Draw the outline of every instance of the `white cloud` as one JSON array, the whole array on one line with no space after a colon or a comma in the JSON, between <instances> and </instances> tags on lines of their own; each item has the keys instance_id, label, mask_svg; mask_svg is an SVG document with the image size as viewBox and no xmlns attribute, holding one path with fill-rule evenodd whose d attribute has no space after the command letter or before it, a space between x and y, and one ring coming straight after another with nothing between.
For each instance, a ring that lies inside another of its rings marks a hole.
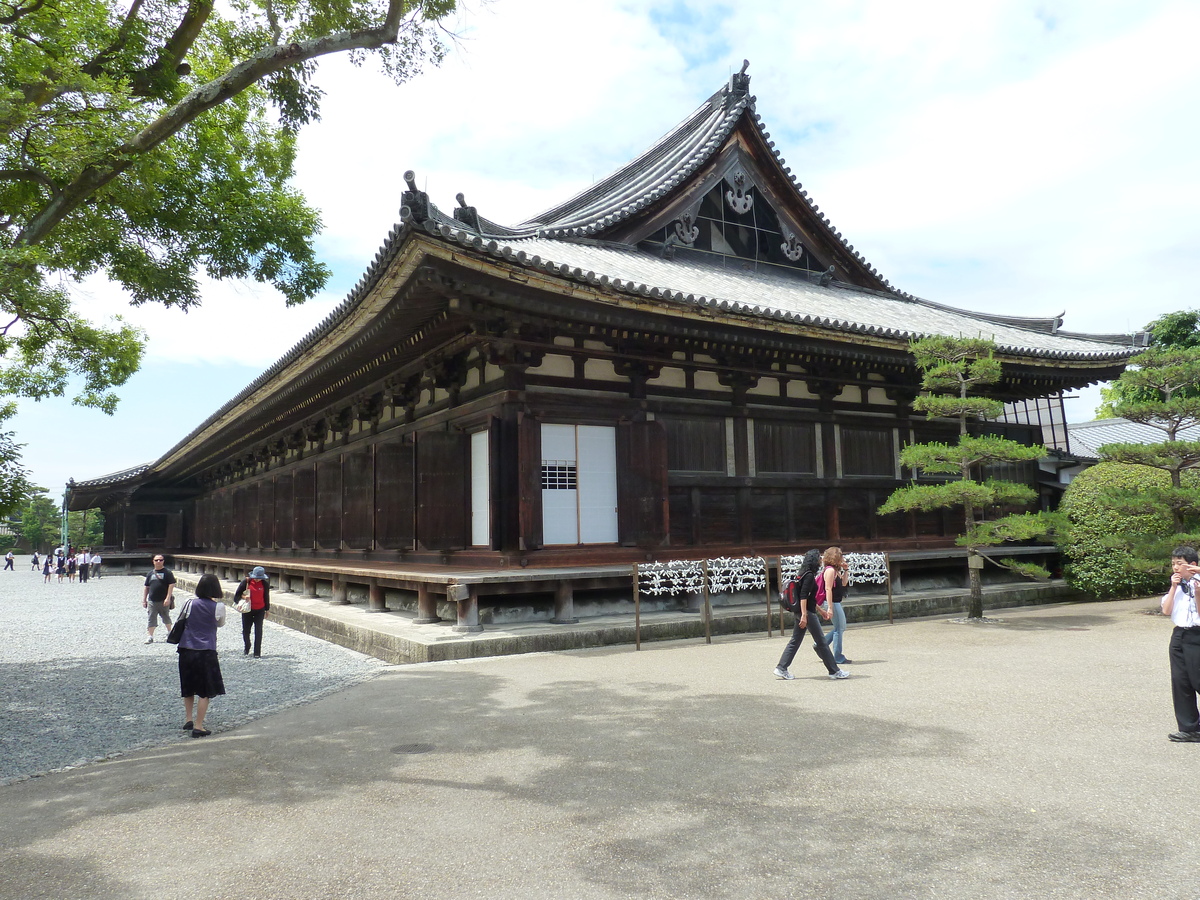
<instances>
[{"instance_id":1,"label":"white cloud","mask_svg":"<svg viewBox=\"0 0 1200 900\"><path fill-rule=\"evenodd\" d=\"M837 228L899 288L946 304L1039 316L1065 311L1068 330L1105 332L1136 329L1164 312L1195 306L1200 190L1194 160L1200 138L1192 111L1200 91L1200 58L1190 46L1200 27L1198 7L1181 2L1097 3L1092 0L935 0L780 4L771 0L603 0L567 6L556 0L471 0L453 27L463 37L443 66L396 87L371 68L323 61L318 79L327 92L322 121L301 134L297 185L324 215L319 250L337 273L328 293L292 311L269 289L247 284L206 284L204 308L186 315L148 307L131 311L108 283L94 278L80 288L89 310L105 315L120 311L149 331L154 378L131 388L116 423L158 416L175 443L215 409L213 364L249 380L286 351L343 299L397 220L406 168L446 210L459 191L488 218L511 225L560 202L631 159L700 105L748 57L759 111L790 166ZM23 433L34 468L76 442L77 413L63 403ZM80 463L38 477L51 485L145 461L145 453L111 442L92 442ZM1093 400L1078 400L1071 416L1087 419ZM262 361L247 365L247 345Z\"/></svg>"}]
</instances>

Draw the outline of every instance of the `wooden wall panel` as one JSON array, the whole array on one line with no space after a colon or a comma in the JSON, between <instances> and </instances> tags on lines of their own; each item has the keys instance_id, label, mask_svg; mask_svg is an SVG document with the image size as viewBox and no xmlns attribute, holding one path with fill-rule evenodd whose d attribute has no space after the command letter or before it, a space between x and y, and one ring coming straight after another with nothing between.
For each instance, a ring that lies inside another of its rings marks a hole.
<instances>
[{"instance_id":1,"label":"wooden wall panel","mask_svg":"<svg viewBox=\"0 0 1200 900\"><path fill-rule=\"evenodd\" d=\"M274 495L274 537L277 547L282 549L291 548L293 537L294 510L293 505L293 474L289 472L276 477Z\"/></svg>"},{"instance_id":2,"label":"wooden wall panel","mask_svg":"<svg viewBox=\"0 0 1200 900\"><path fill-rule=\"evenodd\" d=\"M517 460L519 492L519 550L540 549L544 543L541 475L542 460L541 443L541 423L529 416L523 416L517 424Z\"/></svg>"},{"instance_id":3,"label":"wooden wall panel","mask_svg":"<svg viewBox=\"0 0 1200 900\"><path fill-rule=\"evenodd\" d=\"M272 476L259 482L258 513L258 545L265 549L273 549L275 545L275 515L274 511L275 495L275 480Z\"/></svg>"},{"instance_id":4,"label":"wooden wall panel","mask_svg":"<svg viewBox=\"0 0 1200 900\"><path fill-rule=\"evenodd\" d=\"M243 484L231 490L231 520L228 532L228 543L232 546L244 546L246 530L246 489Z\"/></svg>"},{"instance_id":5,"label":"wooden wall panel","mask_svg":"<svg viewBox=\"0 0 1200 900\"><path fill-rule=\"evenodd\" d=\"M667 434L658 421L621 423L617 431L618 540L623 545L651 548L663 545L669 532L670 511L667 478Z\"/></svg>"},{"instance_id":6,"label":"wooden wall panel","mask_svg":"<svg viewBox=\"0 0 1200 900\"><path fill-rule=\"evenodd\" d=\"M243 509L244 521L243 539L242 544L248 548L257 548L259 544L259 483L253 483L245 486L244 491L244 505Z\"/></svg>"},{"instance_id":7,"label":"wooden wall panel","mask_svg":"<svg viewBox=\"0 0 1200 900\"><path fill-rule=\"evenodd\" d=\"M371 446L342 455L342 511L341 534L344 545L350 549L371 549L373 542L373 527L375 502L374 483L374 455Z\"/></svg>"},{"instance_id":8,"label":"wooden wall panel","mask_svg":"<svg viewBox=\"0 0 1200 900\"><path fill-rule=\"evenodd\" d=\"M698 537L696 520L694 512L698 502L699 489L690 487L673 487L668 492L669 508L669 528L670 542L672 546L690 546L695 544Z\"/></svg>"},{"instance_id":9,"label":"wooden wall panel","mask_svg":"<svg viewBox=\"0 0 1200 900\"><path fill-rule=\"evenodd\" d=\"M739 518L738 495L736 489L714 488L705 488L702 492L699 516L700 542L704 544L730 542L737 542L739 535Z\"/></svg>"},{"instance_id":10,"label":"wooden wall panel","mask_svg":"<svg viewBox=\"0 0 1200 900\"><path fill-rule=\"evenodd\" d=\"M315 543L316 525L316 472L314 464L308 463L296 469L293 476L293 544L295 548L305 550L312 549Z\"/></svg>"},{"instance_id":11,"label":"wooden wall panel","mask_svg":"<svg viewBox=\"0 0 1200 900\"><path fill-rule=\"evenodd\" d=\"M782 543L789 540L788 517L788 497L784 490L752 490L750 500L752 537L753 541Z\"/></svg>"},{"instance_id":12,"label":"wooden wall panel","mask_svg":"<svg viewBox=\"0 0 1200 900\"><path fill-rule=\"evenodd\" d=\"M342 470L341 453L319 458L317 465L316 514L316 541L319 549L341 549L342 489Z\"/></svg>"},{"instance_id":13,"label":"wooden wall panel","mask_svg":"<svg viewBox=\"0 0 1200 900\"><path fill-rule=\"evenodd\" d=\"M828 539L826 503L826 493L822 490L794 490L789 493L793 533L789 540L800 542L814 541L813 546Z\"/></svg>"},{"instance_id":14,"label":"wooden wall panel","mask_svg":"<svg viewBox=\"0 0 1200 900\"><path fill-rule=\"evenodd\" d=\"M419 434L417 442L417 537L420 545L431 550L463 549L467 546L469 525L468 506L468 436L460 432L425 432Z\"/></svg>"},{"instance_id":15,"label":"wooden wall panel","mask_svg":"<svg viewBox=\"0 0 1200 900\"><path fill-rule=\"evenodd\" d=\"M414 445L404 441L378 443L375 450L375 540L377 548L395 550L412 550L415 536L414 477Z\"/></svg>"}]
</instances>

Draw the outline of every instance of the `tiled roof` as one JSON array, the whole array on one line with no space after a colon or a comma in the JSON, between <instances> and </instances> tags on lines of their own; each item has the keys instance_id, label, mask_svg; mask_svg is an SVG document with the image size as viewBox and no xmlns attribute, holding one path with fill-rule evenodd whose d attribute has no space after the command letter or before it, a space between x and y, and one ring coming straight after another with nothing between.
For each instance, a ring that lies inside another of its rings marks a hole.
<instances>
[{"instance_id":1,"label":"tiled roof","mask_svg":"<svg viewBox=\"0 0 1200 900\"><path fill-rule=\"evenodd\" d=\"M1071 450L1076 456L1099 458L1099 446L1112 443L1149 444L1166 441L1166 433L1159 429L1122 418L1108 418L1079 423L1072 423L1067 425ZM1200 425L1180 430L1179 439L1192 441L1200 440Z\"/></svg>"},{"instance_id":2,"label":"tiled roof","mask_svg":"<svg viewBox=\"0 0 1200 900\"><path fill-rule=\"evenodd\" d=\"M74 489L79 490L89 490L114 486L129 481L135 480L150 468L150 464L144 464L81 482L75 482Z\"/></svg>"},{"instance_id":3,"label":"tiled roof","mask_svg":"<svg viewBox=\"0 0 1200 900\"><path fill-rule=\"evenodd\" d=\"M743 69L688 117L637 158L574 197L518 225L509 228L481 218L478 233L486 238L547 237L573 238L598 236L674 191L717 154L740 121L747 117L781 172L794 188L796 202L808 210L817 227L884 287L893 288L842 235L812 201L780 153L755 108L756 98L748 93L750 79ZM447 219L431 205L431 216Z\"/></svg>"},{"instance_id":4,"label":"tiled roof","mask_svg":"<svg viewBox=\"0 0 1200 900\"><path fill-rule=\"evenodd\" d=\"M1052 332L1043 326L1046 320L1031 320L1031 327L1021 327L1015 317L993 318L913 298L837 284L820 285L802 271L762 264L757 271L724 267L694 254L669 260L631 248L593 242L530 238L506 241L486 240L471 232L428 221L426 231L505 260L589 284L607 286L623 292L662 299L686 306L700 306L772 320L810 324L835 331L879 335L902 340L933 334L990 338L1003 351L1062 359L1124 359L1132 352L1126 345L1100 341L1084 336Z\"/></svg>"},{"instance_id":5,"label":"tiled roof","mask_svg":"<svg viewBox=\"0 0 1200 900\"><path fill-rule=\"evenodd\" d=\"M728 87L717 92L686 120L666 135L639 157L570 200L537 216L518 227L543 236L587 236L614 225L653 202L684 181L704 162L716 152L754 99L745 93L731 94Z\"/></svg>"}]
</instances>

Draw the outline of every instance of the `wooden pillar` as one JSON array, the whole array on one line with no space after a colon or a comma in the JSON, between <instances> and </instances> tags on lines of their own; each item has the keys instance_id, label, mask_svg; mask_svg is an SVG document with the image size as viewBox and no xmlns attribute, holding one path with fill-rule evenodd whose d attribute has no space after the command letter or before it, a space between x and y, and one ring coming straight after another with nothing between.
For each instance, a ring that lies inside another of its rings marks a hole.
<instances>
[{"instance_id":1,"label":"wooden pillar","mask_svg":"<svg viewBox=\"0 0 1200 900\"><path fill-rule=\"evenodd\" d=\"M343 580L334 577L331 587L331 595L330 602L335 605L348 605L350 601L348 598L348 584Z\"/></svg>"},{"instance_id":2,"label":"wooden pillar","mask_svg":"<svg viewBox=\"0 0 1200 900\"><path fill-rule=\"evenodd\" d=\"M434 595L430 592L427 584L421 583L417 589L417 616L414 620L414 624L433 624L441 621L440 617L437 612L437 605Z\"/></svg>"},{"instance_id":3,"label":"wooden pillar","mask_svg":"<svg viewBox=\"0 0 1200 900\"><path fill-rule=\"evenodd\" d=\"M570 580L564 579L556 584L554 616L551 620L552 624L576 624L579 620L574 616L573 601L573 585Z\"/></svg>"},{"instance_id":4,"label":"wooden pillar","mask_svg":"<svg viewBox=\"0 0 1200 900\"><path fill-rule=\"evenodd\" d=\"M302 596L312 598L317 596L316 590L315 588L316 582L314 577L308 574L303 574L303 585Z\"/></svg>"},{"instance_id":5,"label":"wooden pillar","mask_svg":"<svg viewBox=\"0 0 1200 900\"><path fill-rule=\"evenodd\" d=\"M376 579L372 579L369 585L369 593L368 612L385 612L389 611L386 605L385 593L383 588Z\"/></svg>"},{"instance_id":6,"label":"wooden pillar","mask_svg":"<svg viewBox=\"0 0 1200 900\"><path fill-rule=\"evenodd\" d=\"M479 624L478 601L478 586L452 585L447 590L453 592L453 596L457 603L457 624L452 628L456 633L475 633L483 631L483 627ZM452 595L448 592L448 598Z\"/></svg>"}]
</instances>

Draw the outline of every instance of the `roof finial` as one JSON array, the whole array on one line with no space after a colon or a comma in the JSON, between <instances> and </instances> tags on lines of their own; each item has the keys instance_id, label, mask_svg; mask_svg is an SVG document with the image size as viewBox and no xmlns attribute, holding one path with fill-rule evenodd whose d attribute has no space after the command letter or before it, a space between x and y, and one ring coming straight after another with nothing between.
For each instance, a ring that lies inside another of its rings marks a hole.
<instances>
[{"instance_id":1,"label":"roof finial","mask_svg":"<svg viewBox=\"0 0 1200 900\"><path fill-rule=\"evenodd\" d=\"M747 73L749 65L749 60L745 58L741 70L731 76L729 86L729 96L736 98L748 94L749 90L750 77Z\"/></svg>"},{"instance_id":2,"label":"roof finial","mask_svg":"<svg viewBox=\"0 0 1200 900\"><path fill-rule=\"evenodd\" d=\"M426 193L417 189L414 170L406 170L403 176L408 188L402 195L402 204L400 212L402 220L411 220L419 223L425 221L429 216L429 199Z\"/></svg>"},{"instance_id":3,"label":"roof finial","mask_svg":"<svg viewBox=\"0 0 1200 900\"><path fill-rule=\"evenodd\" d=\"M456 220L461 222L466 225L477 233L481 232L479 216L476 208L472 206L468 206L466 202L464 193L460 192L455 197L460 206L453 210L453 215Z\"/></svg>"}]
</instances>

